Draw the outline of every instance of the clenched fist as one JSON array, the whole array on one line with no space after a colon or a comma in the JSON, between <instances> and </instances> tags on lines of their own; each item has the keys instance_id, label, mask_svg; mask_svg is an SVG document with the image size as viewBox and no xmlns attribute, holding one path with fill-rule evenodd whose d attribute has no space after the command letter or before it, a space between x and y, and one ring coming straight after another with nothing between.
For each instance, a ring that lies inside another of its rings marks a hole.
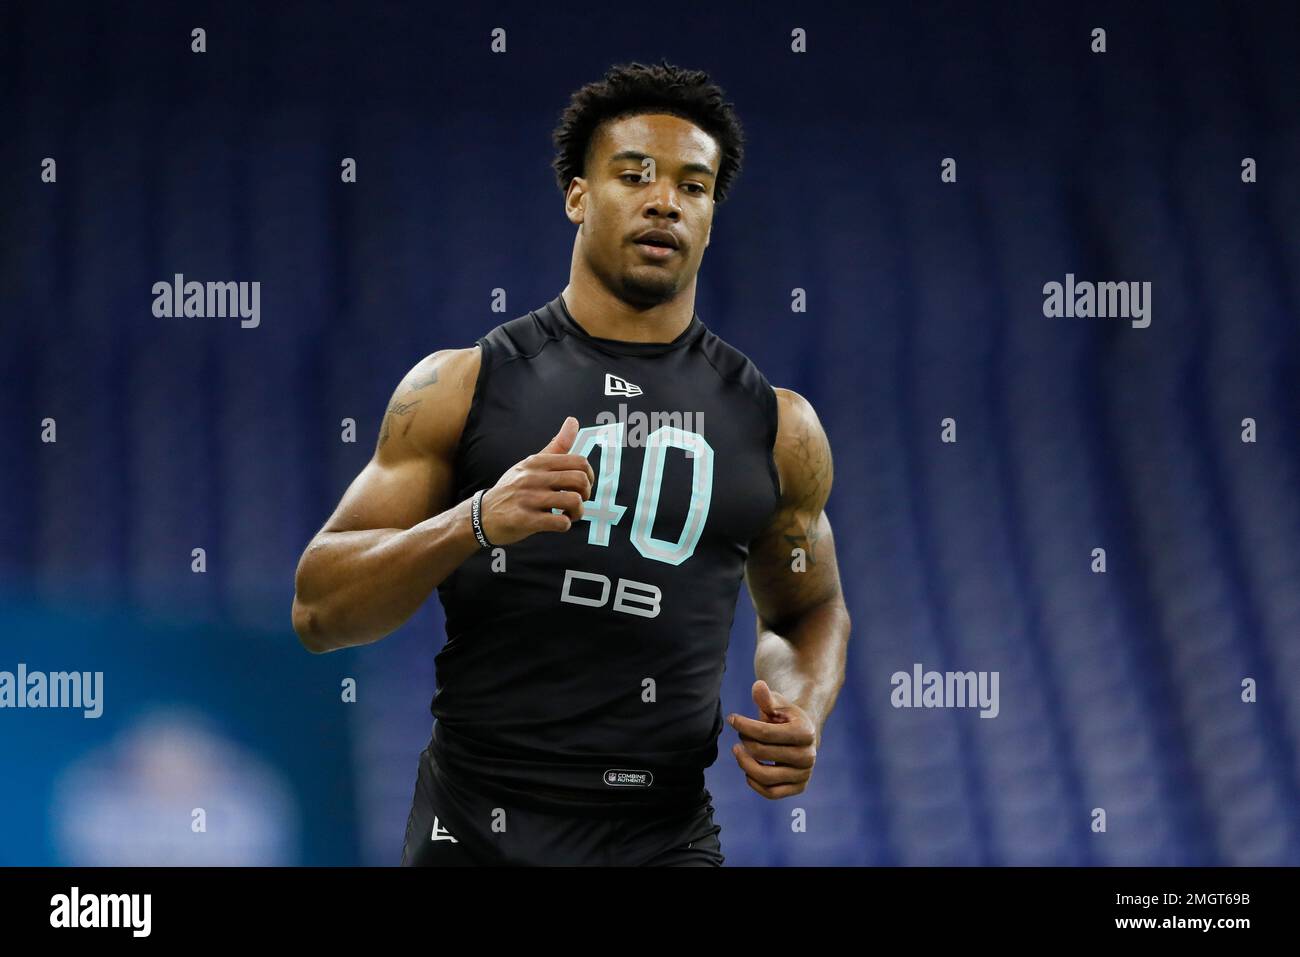
<instances>
[{"instance_id":1,"label":"clenched fist","mask_svg":"<svg viewBox=\"0 0 1300 957\"><path fill-rule=\"evenodd\" d=\"M770 800L802 793L810 780L816 759L817 730L812 720L804 710L784 696L772 690L761 678L752 686L752 694L761 716L758 720L737 714L731 715L729 722L739 733L741 741L732 748L733 755L744 772L749 787Z\"/></svg>"},{"instance_id":2,"label":"clenched fist","mask_svg":"<svg viewBox=\"0 0 1300 957\"><path fill-rule=\"evenodd\" d=\"M583 516L582 503L591 499L595 476L587 457L569 453L579 429L578 420L569 415L555 437L537 453L530 455L508 470L493 487L483 495L481 506L481 524L487 537L493 544L508 545L542 531L565 532ZM551 508L561 509L563 514L552 513Z\"/></svg>"}]
</instances>

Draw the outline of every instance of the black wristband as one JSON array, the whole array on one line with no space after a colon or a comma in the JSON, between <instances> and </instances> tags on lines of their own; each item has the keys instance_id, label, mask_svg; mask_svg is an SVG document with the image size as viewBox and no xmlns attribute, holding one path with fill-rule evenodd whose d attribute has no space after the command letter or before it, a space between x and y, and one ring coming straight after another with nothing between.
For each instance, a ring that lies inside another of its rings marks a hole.
<instances>
[{"instance_id":1,"label":"black wristband","mask_svg":"<svg viewBox=\"0 0 1300 957\"><path fill-rule=\"evenodd\" d=\"M482 527L482 499L487 489L482 489L472 498L471 511L471 518L474 533L481 547L487 548L494 547L486 536Z\"/></svg>"}]
</instances>

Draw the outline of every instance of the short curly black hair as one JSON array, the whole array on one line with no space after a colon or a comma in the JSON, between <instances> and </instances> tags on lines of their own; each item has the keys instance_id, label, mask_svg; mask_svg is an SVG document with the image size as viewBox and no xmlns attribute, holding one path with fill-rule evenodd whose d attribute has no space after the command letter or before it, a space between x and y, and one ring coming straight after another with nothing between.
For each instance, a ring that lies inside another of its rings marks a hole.
<instances>
[{"instance_id":1,"label":"short curly black hair","mask_svg":"<svg viewBox=\"0 0 1300 957\"><path fill-rule=\"evenodd\" d=\"M552 164L560 190L566 193L574 177L583 176L588 152L595 133L603 122L628 116L649 113L673 114L694 123L717 141L722 158L715 182L714 201L721 204L741 169L744 149L744 135L732 103L724 101L724 92L705 72L680 68L661 61L657 66L632 63L612 66L602 79L585 85L574 93L551 137L557 150Z\"/></svg>"}]
</instances>

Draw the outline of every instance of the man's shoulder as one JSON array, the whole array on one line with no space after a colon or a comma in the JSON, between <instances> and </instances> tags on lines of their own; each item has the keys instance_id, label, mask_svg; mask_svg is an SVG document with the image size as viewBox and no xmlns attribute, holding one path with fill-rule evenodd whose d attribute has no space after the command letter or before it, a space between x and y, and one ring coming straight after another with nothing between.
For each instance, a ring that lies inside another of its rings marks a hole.
<instances>
[{"instance_id":1,"label":"man's shoulder","mask_svg":"<svg viewBox=\"0 0 1300 957\"><path fill-rule=\"evenodd\" d=\"M489 330L477 342L486 347L489 364L494 365L511 358L536 356L550 342L555 341L561 337L552 319L547 317L552 306L548 304L511 319L503 321Z\"/></svg>"},{"instance_id":2,"label":"man's shoulder","mask_svg":"<svg viewBox=\"0 0 1300 957\"><path fill-rule=\"evenodd\" d=\"M393 392L380 434L380 448L396 433L415 451L441 454L448 453L456 447L472 402L481 362L481 348L477 344L468 347L443 349L428 354L409 369Z\"/></svg>"},{"instance_id":3,"label":"man's shoulder","mask_svg":"<svg viewBox=\"0 0 1300 957\"><path fill-rule=\"evenodd\" d=\"M478 370L482 349L476 344L467 347L442 349L429 354L413 366L405 380L412 388L419 389L441 382L453 384L456 389L463 389L467 384L472 388L474 376Z\"/></svg>"},{"instance_id":4,"label":"man's shoulder","mask_svg":"<svg viewBox=\"0 0 1300 957\"><path fill-rule=\"evenodd\" d=\"M770 384L756 361L744 349L722 337L707 325L697 344L698 348L724 379L735 379L744 378L768 388Z\"/></svg>"},{"instance_id":5,"label":"man's shoulder","mask_svg":"<svg viewBox=\"0 0 1300 957\"><path fill-rule=\"evenodd\" d=\"M429 354L417 362L404 376L394 394L395 399L405 398L409 401L433 399L442 404L453 400L459 395L465 392L467 401L472 395L481 359L481 348L476 344L468 347L443 349Z\"/></svg>"},{"instance_id":6,"label":"man's shoulder","mask_svg":"<svg viewBox=\"0 0 1300 957\"><path fill-rule=\"evenodd\" d=\"M825 501L824 494L828 494L832 464L831 452L828 439L820 419L810 401L793 389L774 387L778 410L778 429L773 452L778 471L783 498L792 497L797 502L822 494L821 503Z\"/></svg>"}]
</instances>

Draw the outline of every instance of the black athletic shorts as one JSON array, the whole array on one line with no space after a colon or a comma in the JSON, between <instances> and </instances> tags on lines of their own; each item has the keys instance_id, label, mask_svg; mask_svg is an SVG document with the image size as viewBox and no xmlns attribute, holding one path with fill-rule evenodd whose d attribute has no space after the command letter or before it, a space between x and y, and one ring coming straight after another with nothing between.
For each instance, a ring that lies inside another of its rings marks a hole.
<instances>
[{"instance_id":1,"label":"black athletic shorts","mask_svg":"<svg viewBox=\"0 0 1300 957\"><path fill-rule=\"evenodd\" d=\"M426 750L421 754L413 802L407 825L401 861L402 866L721 866L725 860L719 840L720 825L714 822L711 798L706 789L699 807L657 815L644 813L629 817L597 818L552 813L521 807L502 807L502 802L451 779Z\"/></svg>"}]
</instances>

